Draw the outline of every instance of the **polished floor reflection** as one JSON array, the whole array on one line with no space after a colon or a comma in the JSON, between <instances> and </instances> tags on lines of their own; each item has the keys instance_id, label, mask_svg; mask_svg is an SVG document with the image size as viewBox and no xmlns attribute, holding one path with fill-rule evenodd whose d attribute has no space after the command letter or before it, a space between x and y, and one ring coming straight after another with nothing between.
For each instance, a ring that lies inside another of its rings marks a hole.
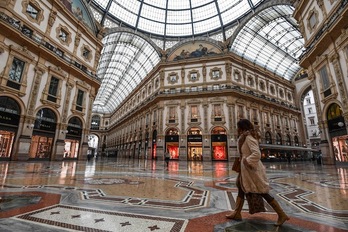
<instances>
[{"instance_id":1,"label":"polished floor reflection","mask_svg":"<svg viewBox=\"0 0 348 232\"><path fill-rule=\"evenodd\" d=\"M271 182L271 193L278 201L291 219L280 227L272 226L278 216L266 202L266 212L252 215L248 215L248 204L243 205L243 221L232 221L225 218L225 214L234 208L237 191L235 184L236 173L231 170L231 162L170 161L168 168L163 161L158 161L106 158L100 158L89 161L79 161L49 162L45 161L29 162L0 162L0 231L113 231L118 232L129 231L136 232L155 231L172 232L179 231L191 232L272 231L321 231L325 232L348 231L348 167L325 166L319 165L315 162L273 163L265 163L267 174Z\"/></svg>"}]
</instances>

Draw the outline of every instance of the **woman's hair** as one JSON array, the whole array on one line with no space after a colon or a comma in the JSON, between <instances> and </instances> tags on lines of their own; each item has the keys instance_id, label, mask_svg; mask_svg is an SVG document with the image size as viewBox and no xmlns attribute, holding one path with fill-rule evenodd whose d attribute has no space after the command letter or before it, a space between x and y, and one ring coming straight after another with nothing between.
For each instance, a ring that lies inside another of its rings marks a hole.
<instances>
[{"instance_id":1,"label":"woman's hair","mask_svg":"<svg viewBox=\"0 0 348 232\"><path fill-rule=\"evenodd\" d=\"M237 122L237 126L240 131L240 132L244 133L243 132L249 131L252 136L256 139L259 139L260 137L258 133L254 128L254 125L247 119L241 119Z\"/></svg>"}]
</instances>

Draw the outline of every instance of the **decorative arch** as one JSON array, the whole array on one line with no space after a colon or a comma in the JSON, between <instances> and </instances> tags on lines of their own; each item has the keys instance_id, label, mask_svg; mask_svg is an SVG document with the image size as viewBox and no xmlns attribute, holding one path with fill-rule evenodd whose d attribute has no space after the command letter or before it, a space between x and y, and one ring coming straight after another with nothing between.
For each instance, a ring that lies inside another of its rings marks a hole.
<instances>
[{"instance_id":1,"label":"decorative arch","mask_svg":"<svg viewBox=\"0 0 348 232\"><path fill-rule=\"evenodd\" d=\"M216 126L211 129L211 134L227 134L227 129L225 127L221 126Z\"/></svg>"},{"instance_id":2,"label":"decorative arch","mask_svg":"<svg viewBox=\"0 0 348 232\"><path fill-rule=\"evenodd\" d=\"M55 131L58 119L57 113L53 110L50 108L41 108L37 111L36 115L36 119L34 125L34 129L37 129L48 128L47 125L43 124L43 122L48 122L53 126L54 124L54 127L52 127L51 126L50 131L54 132Z\"/></svg>"},{"instance_id":3,"label":"decorative arch","mask_svg":"<svg viewBox=\"0 0 348 232\"><path fill-rule=\"evenodd\" d=\"M278 145L282 145L282 137L280 133L276 133L276 144Z\"/></svg>"},{"instance_id":4,"label":"decorative arch","mask_svg":"<svg viewBox=\"0 0 348 232\"><path fill-rule=\"evenodd\" d=\"M18 106L21 113L24 112L26 112L26 108L24 103L23 102L21 98L16 97L16 95L11 95L3 94L5 95L0 95L0 101L0 105L6 105L7 108L7 104L2 100L1 99L3 96L4 98L2 99L9 98L10 98L14 100Z\"/></svg>"},{"instance_id":5,"label":"decorative arch","mask_svg":"<svg viewBox=\"0 0 348 232\"><path fill-rule=\"evenodd\" d=\"M272 144L272 134L268 131L266 131L265 134L265 140L267 144Z\"/></svg>"},{"instance_id":6,"label":"decorative arch","mask_svg":"<svg viewBox=\"0 0 348 232\"><path fill-rule=\"evenodd\" d=\"M179 135L179 130L178 129L174 127L170 127L169 129L168 127L165 133L165 135Z\"/></svg>"},{"instance_id":7,"label":"decorative arch","mask_svg":"<svg viewBox=\"0 0 348 232\"><path fill-rule=\"evenodd\" d=\"M332 136L337 135L342 135L346 134L346 123L343 115L343 111L341 106L339 104L335 103L331 103L327 108L325 112L326 112L325 118L326 118L328 125L328 129L330 134L332 134Z\"/></svg>"}]
</instances>

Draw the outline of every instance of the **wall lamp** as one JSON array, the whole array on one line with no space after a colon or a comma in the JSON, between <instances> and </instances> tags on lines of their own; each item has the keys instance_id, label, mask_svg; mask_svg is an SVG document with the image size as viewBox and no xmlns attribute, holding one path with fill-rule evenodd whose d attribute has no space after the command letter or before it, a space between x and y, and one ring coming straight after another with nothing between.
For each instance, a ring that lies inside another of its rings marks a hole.
<instances>
[{"instance_id":1,"label":"wall lamp","mask_svg":"<svg viewBox=\"0 0 348 232\"><path fill-rule=\"evenodd\" d=\"M343 127L344 125L344 123L343 122L338 122L337 124L339 127Z\"/></svg>"}]
</instances>

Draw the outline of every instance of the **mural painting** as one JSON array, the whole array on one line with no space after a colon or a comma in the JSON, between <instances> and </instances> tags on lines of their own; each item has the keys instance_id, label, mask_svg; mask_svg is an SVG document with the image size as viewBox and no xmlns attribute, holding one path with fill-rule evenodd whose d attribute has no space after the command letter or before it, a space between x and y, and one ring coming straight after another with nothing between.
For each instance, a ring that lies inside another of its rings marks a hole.
<instances>
[{"instance_id":1,"label":"mural painting","mask_svg":"<svg viewBox=\"0 0 348 232\"><path fill-rule=\"evenodd\" d=\"M211 44L203 42L198 42L194 43L186 44L175 50L168 58L168 60L172 60L174 61L192 58L202 57L203 56L214 55L222 52L221 51L221 50Z\"/></svg>"},{"instance_id":2,"label":"mural painting","mask_svg":"<svg viewBox=\"0 0 348 232\"><path fill-rule=\"evenodd\" d=\"M61 0L62 2L70 12L74 13L73 14L78 20L83 22L88 28L92 29L92 31L95 31L94 21L92 17L91 18L91 14L88 10L83 0Z\"/></svg>"}]
</instances>

